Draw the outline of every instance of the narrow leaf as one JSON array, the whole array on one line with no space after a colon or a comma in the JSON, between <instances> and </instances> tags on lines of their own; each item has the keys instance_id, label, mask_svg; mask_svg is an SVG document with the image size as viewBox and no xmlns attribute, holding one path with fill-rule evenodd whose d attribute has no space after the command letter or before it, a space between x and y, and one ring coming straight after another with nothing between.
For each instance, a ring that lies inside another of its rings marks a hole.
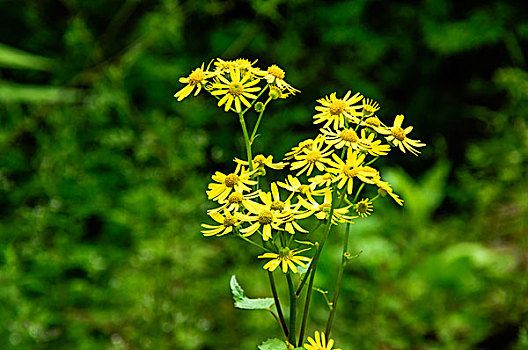
<instances>
[{"instance_id":1,"label":"narrow leaf","mask_svg":"<svg viewBox=\"0 0 528 350\"><path fill-rule=\"evenodd\" d=\"M0 43L0 67L10 68L25 69L30 69L48 71L52 70L56 63L51 59L26 52Z\"/></svg>"}]
</instances>

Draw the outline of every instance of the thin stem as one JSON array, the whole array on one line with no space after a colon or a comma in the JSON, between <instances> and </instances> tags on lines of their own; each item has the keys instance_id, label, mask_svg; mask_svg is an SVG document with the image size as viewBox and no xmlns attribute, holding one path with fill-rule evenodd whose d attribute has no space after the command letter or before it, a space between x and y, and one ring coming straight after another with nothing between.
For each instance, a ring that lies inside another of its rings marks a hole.
<instances>
[{"instance_id":1,"label":"thin stem","mask_svg":"<svg viewBox=\"0 0 528 350\"><path fill-rule=\"evenodd\" d=\"M241 234L238 235L238 236L245 241L255 246L256 246L261 249L268 252L270 252L272 251L260 245L259 244L252 241L246 237L245 237Z\"/></svg>"},{"instance_id":2,"label":"thin stem","mask_svg":"<svg viewBox=\"0 0 528 350\"><path fill-rule=\"evenodd\" d=\"M267 105L271 100L271 96L265 103L261 112L260 113L256 123L253 130L252 134L250 138L250 144L252 144L254 140L259 126L264 112Z\"/></svg>"},{"instance_id":3,"label":"thin stem","mask_svg":"<svg viewBox=\"0 0 528 350\"><path fill-rule=\"evenodd\" d=\"M294 345L296 341L295 337L296 315L296 303L297 299L295 295L293 284L290 272L289 271L286 275L286 276L288 283L289 290L290 296L290 325L289 342Z\"/></svg>"},{"instance_id":4,"label":"thin stem","mask_svg":"<svg viewBox=\"0 0 528 350\"><path fill-rule=\"evenodd\" d=\"M270 284L278 315L278 316L280 320L278 320L286 338L290 337L289 336L289 333L283 314L279 298L277 293L276 286L274 280L273 273L269 270L268 273Z\"/></svg>"},{"instance_id":5,"label":"thin stem","mask_svg":"<svg viewBox=\"0 0 528 350\"><path fill-rule=\"evenodd\" d=\"M367 166L375 162L379 157L380 156L377 156L374 158L369 162L363 165L366 166Z\"/></svg>"},{"instance_id":6,"label":"thin stem","mask_svg":"<svg viewBox=\"0 0 528 350\"><path fill-rule=\"evenodd\" d=\"M352 202L352 203L356 203L356 201L360 193L364 187L365 185L365 183L362 183L359 188Z\"/></svg>"},{"instance_id":7,"label":"thin stem","mask_svg":"<svg viewBox=\"0 0 528 350\"><path fill-rule=\"evenodd\" d=\"M254 104L258 101L258 99L262 94L268 87L268 83L260 92L257 96L257 98L252 102L250 106L243 110L241 113L243 115L251 108L252 108Z\"/></svg>"},{"instance_id":8,"label":"thin stem","mask_svg":"<svg viewBox=\"0 0 528 350\"><path fill-rule=\"evenodd\" d=\"M312 269L313 265L311 262L308 268L308 269L304 275L297 289L296 293L295 293L297 297L299 296L303 288L306 281L309 276ZM311 231L312 234L314 232L322 225L322 221L319 221L315 227ZM316 246L316 249L318 249L318 246Z\"/></svg>"},{"instance_id":9,"label":"thin stem","mask_svg":"<svg viewBox=\"0 0 528 350\"><path fill-rule=\"evenodd\" d=\"M332 225L333 214L335 206L337 189L334 184L332 195L332 201L328 219L324 234L318 249L315 254L313 259L311 265L313 264L312 273L311 271L310 277L304 309L301 327L299 337L298 347L302 346L307 320L310 305L314 279L317 268L318 261L323 248L328 236L331 229Z\"/></svg>"},{"instance_id":10,"label":"thin stem","mask_svg":"<svg viewBox=\"0 0 528 350\"><path fill-rule=\"evenodd\" d=\"M338 299L343 276L344 269L348 261L345 255L348 249L348 243L350 232L350 223L347 223L344 242L343 247L342 261L339 267L338 275L337 280L336 287L333 300L331 304L331 309L327 323L325 333L326 337L330 338L330 334L337 306Z\"/></svg>"},{"instance_id":11,"label":"thin stem","mask_svg":"<svg viewBox=\"0 0 528 350\"><path fill-rule=\"evenodd\" d=\"M244 118L243 113L239 113L239 119L241 124L244 137L247 154L248 162L250 171L253 171L252 156L251 145L249 141L249 138L246 125Z\"/></svg>"}]
</instances>

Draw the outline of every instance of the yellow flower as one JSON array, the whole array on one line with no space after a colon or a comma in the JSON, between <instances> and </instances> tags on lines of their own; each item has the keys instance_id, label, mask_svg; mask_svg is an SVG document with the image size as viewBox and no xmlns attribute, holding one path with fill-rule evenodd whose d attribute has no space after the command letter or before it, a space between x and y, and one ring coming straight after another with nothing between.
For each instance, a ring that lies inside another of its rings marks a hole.
<instances>
[{"instance_id":1,"label":"yellow flower","mask_svg":"<svg viewBox=\"0 0 528 350\"><path fill-rule=\"evenodd\" d=\"M335 131L333 131L328 128L323 128L319 130L325 137L325 142L329 145L334 146L336 149L340 149L346 146L355 150L359 150L363 151L368 149L368 145L364 142L368 140L366 138L360 139L356 132L353 128L346 128L342 130L338 129ZM390 151L390 146L387 146L389 149Z\"/></svg>"},{"instance_id":2,"label":"yellow flower","mask_svg":"<svg viewBox=\"0 0 528 350\"><path fill-rule=\"evenodd\" d=\"M333 153L334 161L330 163L330 167L327 171L337 175L333 180L333 182L338 182L337 187L340 189L347 184L347 193L351 196L353 189L353 180L356 176L360 180L366 183L374 183L372 179L374 175L372 170L376 170L370 167L362 167L365 158L365 154L360 154L359 151L354 151L350 148L348 148L346 162L345 162Z\"/></svg>"},{"instance_id":3,"label":"yellow flower","mask_svg":"<svg viewBox=\"0 0 528 350\"><path fill-rule=\"evenodd\" d=\"M371 129L378 133L383 133L387 131L388 129L379 119L378 117L374 115L367 118L362 121L360 125Z\"/></svg>"},{"instance_id":4,"label":"yellow flower","mask_svg":"<svg viewBox=\"0 0 528 350\"><path fill-rule=\"evenodd\" d=\"M267 157L261 154L257 154L252 160L253 165L253 169L263 168L266 166L272 169L276 170L280 170L284 168L288 163L278 162L280 163L273 163L273 156L271 155L267 156ZM239 164L247 166L249 165L249 162L235 158L234 161Z\"/></svg>"},{"instance_id":5,"label":"yellow flower","mask_svg":"<svg viewBox=\"0 0 528 350\"><path fill-rule=\"evenodd\" d=\"M310 178L307 180L316 186L320 186L327 187L331 186L331 185L333 178L332 174L327 172L327 173Z\"/></svg>"},{"instance_id":6,"label":"yellow flower","mask_svg":"<svg viewBox=\"0 0 528 350\"><path fill-rule=\"evenodd\" d=\"M253 234L262 227L263 240L268 241L272 236L272 229L281 230L279 226L285 222L287 218L293 214L287 213L284 214L273 212L265 205L254 203L246 207L250 213L251 213L255 216L240 214L237 215L241 220L254 223L248 227L240 230L245 237L249 236Z\"/></svg>"},{"instance_id":7,"label":"yellow flower","mask_svg":"<svg viewBox=\"0 0 528 350\"><path fill-rule=\"evenodd\" d=\"M282 90L287 89L293 96L296 92L300 92L300 90L294 88L290 85L284 81L285 75L285 71L280 68L276 65L271 65L273 66L268 67L267 71L260 71L259 73L269 84L273 84Z\"/></svg>"},{"instance_id":8,"label":"yellow flower","mask_svg":"<svg viewBox=\"0 0 528 350\"><path fill-rule=\"evenodd\" d=\"M304 344L304 348L308 350L332 350L333 344L334 346L334 341L333 339L329 339L327 344L325 337L325 335L323 332L319 333L318 331L315 331L315 341L313 338L309 337L307 339L309 343L310 344ZM340 349L333 349L336 350L342 350Z\"/></svg>"},{"instance_id":9,"label":"yellow flower","mask_svg":"<svg viewBox=\"0 0 528 350\"><path fill-rule=\"evenodd\" d=\"M371 214L373 210L373 206L372 202L368 199L363 199L353 206L355 207L354 208L360 217L366 217Z\"/></svg>"},{"instance_id":10,"label":"yellow flower","mask_svg":"<svg viewBox=\"0 0 528 350\"><path fill-rule=\"evenodd\" d=\"M180 77L179 82L187 85L173 95L179 102L191 94L196 87L195 95L196 97L207 82L206 80L216 75L216 73L209 72L204 70L204 63L202 63L201 67L196 69L191 72L188 77Z\"/></svg>"},{"instance_id":11,"label":"yellow flower","mask_svg":"<svg viewBox=\"0 0 528 350\"><path fill-rule=\"evenodd\" d=\"M210 214L221 211L234 212L238 212L242 206L249 201L259 196L260 190L255 191L255 192L247 194L243 194L242 191L237 191L230 193L228 197L224 199L218 201L221 206L217 208L208 210L207 213Z\"/></svg>"},{"instance_id":12,"label":"yellow flower","mask_svg":"<svg viewBox=\"0 0 528 350\"><path fill-rule=\"evenodd\" d=\"M306 185L308 184L302 184L298 178L291 175L288 175L284 183L279 181L278 180L277 185L293 193L297 193L313 199L312 196L319 196L324 195L324 190L315 190L315 184Z\"/></svg>"},{"instance_id":13,"label":"yellow flower","mask_svg":"<svg viewBox=\"0 0 528 350\"><path fill-rule=\"evenodd\" d=\"M284 93L285 89L282 89L276 86L270 86L269 91L269 97L270 97L274 100L281 99L285 99L291 94L289 93Z\"/></svg>"},{"instance_id":14,"label":"yellow flower","mask_svg":"<svg viewBox=\"0 0 528 350\"><path fill-rule=\"evenodd\" d=\"M325 158L331 155L333 151L330 146L323 148L324 140L324 136L319 135L315 140L308 145L303 148L294 158L296 161L292 162L290 169L293 170L301 169L297 172L296 176L298 176L306 171L308 176L310 175L315 167L320 171L324 171L325 167L325 163L329 163L331 159Z\"/></svg>"},{"instance_id":15,"label":"yellow flower","mask_svg":"<svg viewBox=\"0 0 528 350\"><path fill-rule=\"evenodd\" d=\"M234 101L236 112L240 113L242 109L241 103L250 108L251 106L247 99L257 99L257 96L251 93L261 90L261 87L255 87L253 86L259 83L259 79L252 79L251 73L246 73L241 78L241 70L236 66L229 74L231 81L222 75L218 75L216 82L212 84L212 90L211 94L217 96L224 95L218 102L219 107L223 105L226 112L229 111Z\"/></svg>"},{"instance_id":16,"label":"yellow flower","mask_svg":"<svg viewBox=\"0 0 528 350\"><path fill-rule=\"evenodd\" d=\"M211 236L216 235L221 236L226 234L232 232L234 227L237 227L241 223L239 219L235 216L234 216L227 212L223 216L218 212L217 212L210 214L211 218L221 225L216 225L216 226L205 224L200 225L208 230L201 230L204 236Z\"/></svg>"},{"instance_id":17,"label":"yellow flower","mask_svg":"<svg viewBox=\"0 0 528 350\"><path fill-rule=\"evenodd\" d=\"M404 116L400 114L396 116L393 126L380 133L390 136L386 136L387 141L392 142L396 146L404 153L406 152L405 149L409 150L412 153L417 156L420 152L413 147L422 147L427 146L419 140L413 140L406 137L412 131L413 127L411 126L404 129L401 127L404 119Z\"/></svg>"},{"instance_id":18,"label":"yellow flower","mask_svg":"<svg viewBox=\"0 0 528 350\"><path fill-rule=\"evenodd\" d=\"M286 153L284 159L287 160L294 158L294 156L298 154L305 148L311 145L314 141L313 139L307 139L302 141L298 144L299 145L293 147L290 151Z\"/></svg>"},{"instance_id":19,"label":"yellow flower","mask_svg":"<svg viewBox=\"0 0 528 350\"><path fill-rule=\"evenodd\" d=\"M366 151L370 154L374 156L386 156L391 149L390 146L386 144L382 144L382 140L374 140L376 134L370 133L367 137L366 134L365 129L361 129L361 137L359 141L359 149Z\"/></svg>"},{"instance_id":20,"label":"yellow flower","mask_svg":"<svg viewBox=\"0 0 528 350\"><path fill-rule=\"evenodd\" d=\"M217 201L224 201L234 189L235 192L251 191L250 186L257 184L258 181L250 180L250 176L255 172L249 172L238 163L235 172L227 175L217 171L211 178L218 183L209 183L207 192L208 198Z\"/></svg>"},{"instance_id":21,"label":"yellow flower","mask_svg":"<svg viewBox=\"0 0 528 350\"><path fill-rule=\"evenodd\" d=\"M337 98L335 92L330 95L330 97L327 96L321 99L317 100L322 106L316 106L315 110L320 112L312 117L315 119L314 124L325 122L324 127L327 127L333 123L333 128L336 129L345 127L345 122L359 122L359 118L362 113L357 111L362 108L362 105L353 105L360 101L363 97L359 92L350 97L352 91L348 91L342 99Z\"/></svg>"},{"instance_id":22,"label":"yellow flower","mask_svg":"<svg viewBox=\"0 0 528 350\"><path fill-rule=\"evenodd\" d=\"M365 117L369 117L374 114L374 113L380 109L379 104L375 101L371 99L367 98L366 97L363 101L363 116Z\"/></svg>"},{"instance_id":23,"label":"yellow flower","mask_svg":"<svg viewBox=\"0 0 528 350\"><path fill-rule=\"evenodd\" d=\"M327 189L324 198L323 203L320 204L311 198L305 199L301 197L298 197L299 203L308 210L310 214L314 214L317 219L322 220L327 220L331 209L332 197L332 193L330 189ZM353 205L349 205L341 208L334 208L332 219L332 224L342 223L347 222L353 223L352 220L357 217L346 215L349 211L349 208Z\"/></svg>"},{"instance_id":24,"label":"yellow flower","mask_svg":"<svg viewBox=\"0 0 528 350\"><path fill-rule=\"evenodd\" d=\"M395 193L394 194L390 184L387 182L382 181L379 177L375 177L377 178L374 178L374 182L378 187L378 193L384 198L387 194L393 198L395 202L401 206L402 206L404 201L396 194Z\"/></svg>"},{"instance_id":25,"label":"yellow flower","mask_svg":"<svg viewBox=\"0 0 528 350\"><path fill-rule=\"evenodd\" d=\"M292 250L287 247L279 248L279 253L265 253L257 257L259 258L272 259L265 264L263 268L272 272L281 264L283 273L287 273L289 268L293 273L297 273L297 269L296 265L299 265L305 268L308 266L304 262L308 262L312 259L304 256L296 256L300 253L309 250L310 248L305 249L298 251L295 249Z\"/></svg>"}]
</instances>

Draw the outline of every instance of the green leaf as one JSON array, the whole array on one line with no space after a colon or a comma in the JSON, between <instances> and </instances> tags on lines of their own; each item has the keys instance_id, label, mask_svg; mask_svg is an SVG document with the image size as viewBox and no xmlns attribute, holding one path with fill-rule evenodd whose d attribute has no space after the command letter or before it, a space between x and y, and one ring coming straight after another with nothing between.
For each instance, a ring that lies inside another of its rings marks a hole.
<instances>
[{"instance_id":1,"label":"green leaf","mask_svg":"<svg viewBox=\"0 0 528 350\"><path fill-rule=\"evenodd\" d=\"M282 341L278 339L274 338L275 339L269 339L264 342L258 346L258 350L288 350L287 345Z\"/></svg>"},{"instance_id":2,"label":"green leaf","mask_svg":"<svg viewBox=\"0 0 528 350\"><path fill-rule=\"evenodd\" d=\"M243 309L261 309L266 310L270 308L274 305L274 300L271 298L262 298L252 299L246 297L244 291L237 281L235 276L233 275L230 281L230 285L233 296L235 303L235 307Z\"/></svg>"},{"instance_id":3,"label":"green leaf","mask_svg":"<svg viewBox=\"0 0 528 350\"><path fill-rule=\"evenodd\" d=\"M25 103L70 103L78 101L81 95L80 90L69 88L50 86L41 86L17 84L2 82L0 80L0 102L13 103L13 102L18 103L22 102Z\"/></svg>"},{"instance_id":4,"label":"green leaf","mask_svg":"<svg viewBox=\"0 0 528 350\"><path fill-rule=\"evenodd\" d=\"M0 43L0 67L10 68L25 69L30 69L48 71L52 70L55 65L54 61L48 58L32 54Z\"/></svg>"}]
</instances>

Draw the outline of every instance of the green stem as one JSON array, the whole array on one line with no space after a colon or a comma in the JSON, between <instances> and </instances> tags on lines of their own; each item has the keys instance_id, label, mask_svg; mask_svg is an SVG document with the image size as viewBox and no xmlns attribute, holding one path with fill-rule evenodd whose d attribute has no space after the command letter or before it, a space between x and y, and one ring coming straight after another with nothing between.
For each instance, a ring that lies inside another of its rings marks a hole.
<instances>
[{"instance_id":1,"label":"green stem","mask_svg":"<svg viewBox=\"0 0 528 350\"><path fill-rule=\"evenodd\" d=\"M356 201L360 193L364 187L365 185L365 183L362 183L359 188L352 202L352 203L356 203Z\"/></svg>"},{"instance_id":2,"label":"green stem","mask_svg":"<svg viewBox=\"0 0 528 350\"><path fill-rule=\"evenodd\" d=\"M301 327L299 337L298 347L302 346L307 320L311 299L313 288L313 284L319 258L332 226L333 213L335 206L337 189L334 184L332 195L332 201L329 215L326 228L319 246L319 248L316 252L312 261L311 265L313 265L312 270L308 284L308 288L307 293L304 309Z\"/></svg>"},{"instance_id":3,"label":"green stem","mask_svg":"<svg viewBox=\"0 0 528 350\"><path fill-rule=\"evenodd\" d=\"M337 280L336 287L333 300L331 304L331 309L327 323L325 333L326 337L329 338L337 306L338 299L342 281L344 269L348 261L345 255L348 249L348 243L350 232L350 223L347 223L344 242L343 247L342 261L339 267L338 275Z\"/></svg>"},{"instance_id":4,"label":"green stem","mask_svg":"<svg viewBox=\"0 0 528 350\"><path fill-rule=\"evenodd\" d=\"M238 236L245 241L253 245L258 247L263 250L267 252L271 252L272 251L252 241L246 237L242 236L244 235L239 234Z\"/></svg>"},{"instance_id":5,"label":"green stem","mask_svg":"<svg viewBox=\"0 0 528 350\"><path fill-rule=\"evenodd\" d=\"M301 281L295 294L296 294L297 298L299 296L303 288L306 281L309 276L312 269L313 265L311 262L308 268ZM317 225L311 231L311 233L313 233L321 226L322 222L323 221L319 221ZM317 244L316 249L318 249L318 245Z\"/></svg>"},{"instance_id":6,"label":"green stem","mask_svg":"<svg viewBox=\"0 0 528 350\"><path fill-rule=\"evenodd\" d=\"M379 157L380 156L377 156L369 162L363 165L366 166L367 166L375 162Z\"/></svg>"},{"instance_id":7,"label":"green stem","mask_svg":"<svg viewBox=\"0 0 528 350\"><path fill-rule=\"evenodd\" d=\"M259 126L264 112L267 105L271 100L271 98L268 98L268 99L265 103L263 108L259 115L259 116L253 130L252 134L250 138L250 144L252 144L254 140Z\"/></svg>"},{"instance_id":8,"label":"green stem","mask_svg":"<svg viewBox=\"0 0 528 350\"><path fill-rule=\"evenodd\" d=\"M241 124L244 137L247 154L248 162L250 171L253 171L251 145L249 141L249 138L246 125L244 118L243 113L239 113L239 119Z\"/></svg>"},{"instance_id":9,"label":"green stem","mask_svg":"<svg viewBox=\"0 0 528 350\"><path fill-rule=\"evenodd\" d=\"M286 275L286 276L288 283L289 290L290 296L290 325L289 342L294 345L296 340L295 337L296 315L296 303L297 299L295 295L295 292L290 272L289 271Z\"/></svg>"},{"instance_id":10,"label":"green stem","mask_svg":"<svg viewBox=\"0 0 528 350\"><path fill-rule=\"evenodd\" d=\"M270 284L278 315L279 319L279 323L283 331L286 338L290 337L289 336L289 333L283 314L280 302L276 288L276 286L274 280L273 273L269 270L268 273Z\"/></svg>"}]
</instances>

